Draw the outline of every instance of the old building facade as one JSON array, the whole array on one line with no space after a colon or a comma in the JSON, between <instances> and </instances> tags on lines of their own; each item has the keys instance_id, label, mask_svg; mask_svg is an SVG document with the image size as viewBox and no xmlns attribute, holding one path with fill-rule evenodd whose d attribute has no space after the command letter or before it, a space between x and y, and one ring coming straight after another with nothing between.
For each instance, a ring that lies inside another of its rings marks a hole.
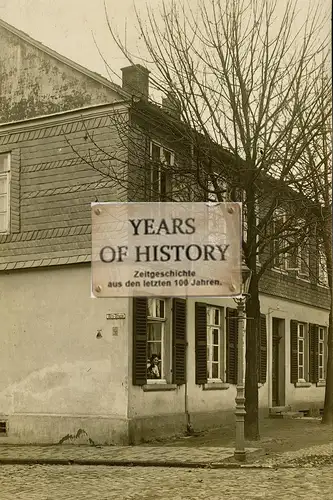
<instances>
[{"instance_id":1,"label":"old building facade","mask_svg":"<svg viewBox=\"0 0 333 500\"><path fill-rule=\"evenodd\" d=\"M148 166L153 164L155 188L152 197L165 198L168 188L157 158L170 166L176 161L179 144L145 131L138 139L137 128L134 142L122 133L133 120L133 106L128 98L129 90L142 98L138 107L144 106L148 91L148 75L139 67L123 72L124 88L110 103L85 106L77 110L53 109L47 116L42 109L41 116L5 115L13 122L0 124L0 295L2 348L0 352L0 399L1 443L37 443L80 442L76 435L100 444L129 443L184 431L189 423L197 429L219 425L233 417L236 392L237 326L236 306L232 299L129 299L125 298L91 299L90 269L91 253L91 201L126 201L148 195L134 186L136 145L145 151ZM263 414L275 406L290 406L294 409L322 408L324 399L326 347L329 305L328 290L323 277L319 286L317 279L282 260L265 273L260 283L261 312L259 398ZM149 360L154 354L157 364L151 367ZM137 92L132 91L138 81L140 85Z\"/></svg>"}]
</instances>

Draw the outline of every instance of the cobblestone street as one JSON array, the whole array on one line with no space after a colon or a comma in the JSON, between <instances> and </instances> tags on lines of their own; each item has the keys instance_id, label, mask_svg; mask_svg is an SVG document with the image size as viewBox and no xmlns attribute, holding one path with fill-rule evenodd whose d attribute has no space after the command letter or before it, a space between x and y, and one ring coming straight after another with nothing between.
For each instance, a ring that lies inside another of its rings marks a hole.
<instances>
[{"instance_id":1,"label":"cobblestone street","mask_svg":"<svg viewBox=\"0 0 333 500\"><path fill-rule=\"evenodd\" d=\"M148 468L137 467L133 468L118 467L52 466L15 466L1 465L0 470L0 500L89 500L93 499L104 500L115 499L119 500L198 499L226 499L230 500L275 499L285 500L289 499L326 500L333 500L333 491L332 484L333 466L308 469L248 470L228 470Z\"/></svg>"}]
</instances>

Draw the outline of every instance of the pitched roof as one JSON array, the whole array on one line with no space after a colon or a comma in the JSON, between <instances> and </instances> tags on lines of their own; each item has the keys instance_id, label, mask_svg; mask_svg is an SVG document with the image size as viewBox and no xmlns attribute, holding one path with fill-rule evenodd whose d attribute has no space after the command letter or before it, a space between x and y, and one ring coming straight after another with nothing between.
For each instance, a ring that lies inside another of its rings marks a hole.
<instances>
[{"instance_id":1,"label":"pitched roof","mask_svg":"<svg viewBox=\"0 0 333 500\"><path fill-rule=\"evenodd\" d=\"M88 77L105 86L116 92L122 96L126 98L130 97L128 93L122 89L119 85L111 82L107 79L97 73L90 70L86 68L66 57L46 46L40 42L32 38L27 34L4 21L5 20L0 19L0 27L8 31L19 38L26 43L31 45L41 51L47 54L51 57L55 59Z\"/></svg>"}]
</instances>

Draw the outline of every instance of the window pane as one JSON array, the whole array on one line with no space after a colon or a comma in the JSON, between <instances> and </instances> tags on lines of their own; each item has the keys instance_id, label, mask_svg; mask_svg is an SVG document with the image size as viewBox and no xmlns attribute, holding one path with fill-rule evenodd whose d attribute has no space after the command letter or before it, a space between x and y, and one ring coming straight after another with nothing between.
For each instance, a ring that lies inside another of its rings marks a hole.
<instances>
[{"instance_id":1,"label":"window pane","mask_svg":"<svg viewBox=\"0 0 333 500\"><path fill-rule=\"evenodd\" d=\"M319 379L323 380L324 378L323 368L321 367L319 367Z\"/></svg>"},{"instance_id":2,"label":"window pane","mask_svg":"<svg viewBox=\"0 0 333 500\"><path fill-rule=\"evenodd\" d=\"M319 338L320 340L324 340L324 333L323 329L319 329Z\"/></svg>"},{"instance_id":3,"label":"window pane","mask_svg":"<svg viewBox=\"0 0 333 500\"><path fill-rule=\"evenodd\" d=\"M322 342L320 343L319 344L319 354L323 354L323 347L324 347Z\"/></svg>"},{"instance_id":4,"label":"window pane","mask_svg":"<svg viewBox=\"0 0 333 500\"><path fill-rule=\"evenodd\" d=\"M0 194L0 212L6 212L8 210L7 203L8 203L7 199L7 195L5 194Z\"/></svg>"},{"instance_id":5,"label":"window pane","mask_svg":"<svg viewBox=\"0 0 333 500\"><path fill-rule=\"evenodd\" d=\"M6 172L9 171L9 155L7 154L3 154L1 155L0 156L0 173Z\"/></svg>"},{"instance_id":6,"label":"window pane","mask_svg":"<svg viewBox=\"0 0 333 500\"><path fill-rule=\"evenodd\" d=\"M154 299L148 299L148 315L149 317L153 317L155 316L154 305Z\"/></svg>"},{"instance_id":7,"label":"window pane","mask_svg":"<svg viewBox=\"0 0 333 500\"><path fill-rule=\"evenodd\" d=\"M164 158L165 162L167 165L171 165L171 153L169 151L165 150L164 151Z\"/></svg>"},{"instance_id":8,"label":"window pane","mask_svg":"<svg viewBox=\"0 0 333 500\"><path fill-rule=\"evenodd\" d=\"M298 361L300 366L303 366L303 355L301 352L299 355L299 361Z\"/></svg>"},{"instance_id":9,"label":"window pane","mask_svg":"<svg viewBox=\"0 0 333 500\"><path fill-rule=\"evenodd\" d=\"M5 214L1 214L0 212L0 232L2 232L7 231L8 227L7 226L7 215Z\"/></svg>"},{"instance_id":10,"label":"window pane","mask_svg":"<svg viewBox=\"0 0 333 500\"><path fill-rule=\"evenodd\" d=\"M165 317L164 308L164 301L162 300L157 300L156 305L156 316L160 318L164 318Z\"/></svg>"},{"instance_id":11,"label":"window pane","mask_svg":"<svg viewBox=\"0 0 333 500\"><path fill-rule=\"evenodd\" d=\"M217 346L213 347L213 361L219 361L219 348L220 347Z\"/></svg>"},{"instance_id":12,"label":"window pane","mask_svg":"<svg viewBox=\"0 0 333 500\"><path fill-rule=\"evenodd\" d=\"M298 378L300 379L304 379L303 367L299 367L299 374Z\"/></svg>"},{"instance_id":13,"label":"window pane","mask_svg":"<svg viewBox=\"0 0 333 500\"><path fill-rule=\"evenodd\" d=\"M298 350L299 352L303 352L303 340L301 339L299 339L298 344Z\"/></svg>"},{"instance_id":14,"label":"window pane","mask_svg":"<svg viewBox=\"0 0 333 500\"><path fill-rule=\"evenodd\" d=\"M148 323L148 341L157 341L155 340L161 341L162 335L162 324L159 322L155 322L153 323Z\"/></svg>"},{"instance_id":15,"label":"window pane","mask_svg":"<svg viewBox=\"0 0 333 500\"><path fill-rule=\"evenodd\" d=\"M212 366L212 378L218 378L218 363L213 363Z\"/></svg>"},{"instance_id":16,"label":"window pane","mask_svg":"<svg viewBox=\"0 0 333 500\"><path fill-rule=\"evenodd\" d=\"M304 335L304 326L302 325L298 325L298 333L299 337L303 337Z\"/></svg>"},{"instance_id":17,"label":"window pane","mask_svg":"<svg viewBox=\"0 0 333 500\"><path fill-rule=\"evenodd\" d=\"M155 144L152 144L152 159L156 161L160 161L160 147Z\"/></svg>"},{"instance_id":18,"label":"window pane","mask_svg":"<svg viewBox=\"0 0 333 500\"><path fill-rule=\"evenodd\" d=\"M7 176L0 176L0 194L6 194L7 192Z\"/></svg>"},{"instance_id":19,"label":"window pane","mask_svg":"<svg viewBox=\"0 0 333 500\"><path fill-rule=\"evenodd\" d=\"M220 325L220 313L219 309L215 309L214 312L214 324L216 325Z\"/></svg>"},{"instance_id":20,"label":"window pane","mask_svg":"<svg viewBox=\"0 0 333 500\"><path fill-rule=\"evenodd\" d=\"M219 330L215 328L214 328L212 333L213 335L213 344L218 345L219 343Z\"/></svg>"}]
</instances>

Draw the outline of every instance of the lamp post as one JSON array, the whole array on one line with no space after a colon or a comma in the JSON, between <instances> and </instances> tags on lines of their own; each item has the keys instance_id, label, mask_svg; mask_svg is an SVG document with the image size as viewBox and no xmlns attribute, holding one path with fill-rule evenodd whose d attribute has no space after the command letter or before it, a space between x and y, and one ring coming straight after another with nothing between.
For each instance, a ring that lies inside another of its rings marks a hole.
<instances>
[{"instance_id":1,"label":"lamp post","mask_svg":"<svg viewBox=\"0 0 333 500\"><path fill-rule=\"evenodd\" d=\"M244 438L244 425L246 412L245 409L245 368L244 364L245 342L245 322L246 318L245 309L246 301L249 295L248 292L252 275L252 271L244 264L242 266L242 290L241 297L233 299L237 305L238 319L238 338L237 345L238 349L237 370L237 378L236 409L235 413L236 419L236 435L234 456L237 461L245 461L246 457Z\"/></svg>"}]
</instances>

